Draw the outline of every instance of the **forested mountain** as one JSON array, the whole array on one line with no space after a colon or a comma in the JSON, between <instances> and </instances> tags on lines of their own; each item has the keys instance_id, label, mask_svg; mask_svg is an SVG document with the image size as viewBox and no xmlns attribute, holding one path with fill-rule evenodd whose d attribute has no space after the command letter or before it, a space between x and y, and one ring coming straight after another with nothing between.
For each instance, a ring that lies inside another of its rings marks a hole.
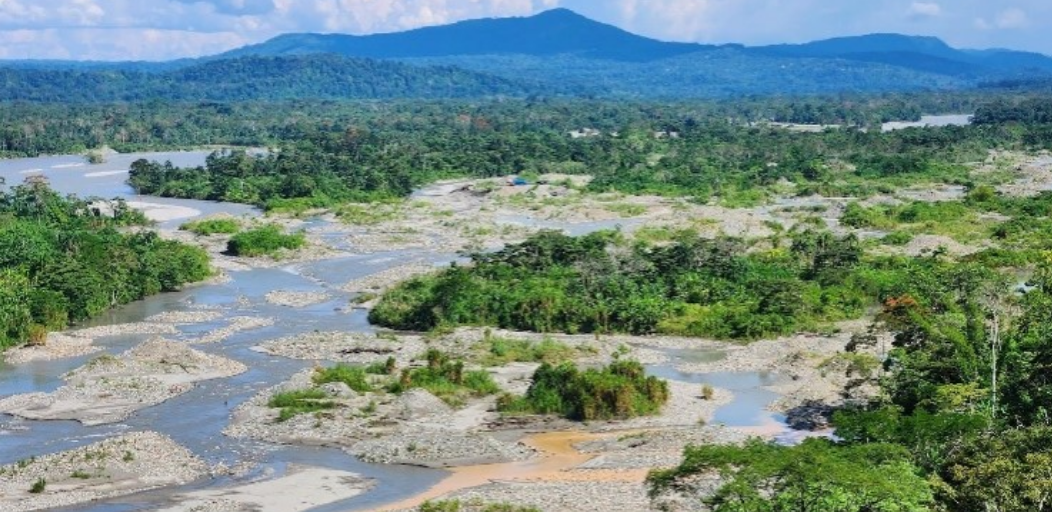
<instances>
[{"instance_id":1,"label":"forested mountain","mask_svg":"<svg viewBox=\"0 0 1052 512\"><path fill-rule=\"evenodd\" d=\"M520 61L533 59L537 68L551 57L560 57L543 70L566 75L566 61L572 60L578 78L602 76L605 69L616 73L628 67L634 73L649 75L651 68L674 70L679 74L666 73L662 78L677 79L688 78L699 65L704 72L716 72L706 62L732 54L738 58L732 70L743 71L743 76L768 69L772 59L789 68L814 65L817 71L809 77L809 88L819 88L831 68L838 67L846 73L854 72L879 74L887 68L896 68L889 83L901 84L891 89L929 87L933 85L931 75L966 79L999 77L1037 73L1052 74L1052 58L1040 54L1007 50L968 51L953 48L937 38L888 34L875 34L836 38L803 44L748 47L737 45L718 46L660 41L643 37L591 20L566 9L554 9L531 17L474 20L395 33L360 36L336 34L286 34L263 43L234 50L217 57L327 53L385 59L440 59L446 63L478 69L479 57L484 56L488 72L512 76L521 70ZM655 79L650 85L659 87L669 84ZM645 89L636 89L636 94L646 94Z\"/></svg>"},{"instance_id":2,"label":"forested mountain","mask_svg":"<svg viewBox=\"0 0 1052 512\"><path fill-rule=\"evenodd\" d=\"M394 58L437 57L504 54L539 56L572 55L593 59L624 61L649 61L714 48L690 43L669 43L643 37L589 19L566 9L555 9L529 17L469 20L448 25L428 27L401 32L361 36L338 34L285 34L263 43L238 49L219 56L226 57L249 55L280 55L318 53L334 53L351 56L387 59Z\"/></svg>"},{"instance_id":3,"label":"forested mountain","mask_svg":"<svg viewBox=\"0 0 1052 512\"><path fill-rule=\"evenodd\" d=\"M0 68L0 99L69 102L135 101L147 99L224 101L298 99L474 98L492 96L571 96L631 98L703 98L929 90L960 90L997 82L1052 78L1052 58L1040 54L1002 50L956 50L937 38L882 34L838 38L804 44L755 47L664 42L636 35L589 19L562 8L528 17L474 20L395 33L359 36L336 34L288 34L216 56L159 63L122 63L47 61L17 61Z\"/></svg>"},{"instance_id":4,"label":"forested mountain","mask_svg":"<svg viewBox=\"0 0 1052 512\"><path fill-rule=\"evenodd\" d=\"M910 69L954 76L978 76L1027 72L1047 73L1052 72L1052 58L1035 53L1006 50L993 50L973 51L954 49L938 38L892 34L872 34L862 36L837 38L796 45L777 45L754 48L757 52L784 57L829 58L868 62L879 62Z\"/></svg>"},{"instance_id":5,"label":"forested mountain","mask_svg":"<svg viewBox=\"0 0 1052 512\"><path fill-rule=\"evenodd\" d=\"M72 69L0 68L0 99L45 102L105 102L161 99L179 101L209 100L214 101L276 100L303 98L324 99L377 99L402 97L421 98L449 98L506 95L522 96L533 93L557 91L554 87L506 79L453 67L426 67L333 55L302 55L282 57L255 56L206 62L162 72L150 72L122 69Z\"/></svg>"}]
</instances>

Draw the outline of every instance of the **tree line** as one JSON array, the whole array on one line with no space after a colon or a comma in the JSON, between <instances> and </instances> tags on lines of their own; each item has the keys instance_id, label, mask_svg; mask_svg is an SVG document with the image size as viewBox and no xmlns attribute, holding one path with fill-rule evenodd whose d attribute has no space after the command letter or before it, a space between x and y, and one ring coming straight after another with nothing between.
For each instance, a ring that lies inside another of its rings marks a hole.
<instances>
[{"instance_id":1,"label":"tree line","mask_svg":"<svg viewBox=\"0 0 1052 512\"><path fill-rule=\"evenodd\" d=\"M199 248L160 239L155 232L138 228L148 223L144 216L120 200L107 201L59 196L44 180L35 179L0 192L0 349L27 343L45 343L48 331L63 329L74 323L92 318L115 306L125 304L160 292L176 290L184 284L201 280L211 273L207 254Z\"/></svg>"}]
</instances>

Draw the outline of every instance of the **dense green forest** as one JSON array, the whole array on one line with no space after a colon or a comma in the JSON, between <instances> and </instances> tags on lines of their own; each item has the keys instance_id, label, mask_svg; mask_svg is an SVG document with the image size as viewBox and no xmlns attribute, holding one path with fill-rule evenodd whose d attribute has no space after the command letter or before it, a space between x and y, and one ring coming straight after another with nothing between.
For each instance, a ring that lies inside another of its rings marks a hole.
<instances>
[{"instance_id":1,"label":"dense green forest","mask_svg":"<svg viewBox=\"0 0 1052 512\"><path fill-rule=\"evenodd\" d=\"M371 322L398 329L421 330L460 325L494 325L506 328L544 332L659 333L730 339L755 339L816 328L820 323L860 317L865 310L887 298L938 286L932 280L957 279L958 272L981 272L982 266L957 267L932 259L913 260L899 257L864 257L859 242L852 237L838 238L824 232L807 231L794 233L790 246L763 251L750 250L749 244L731 239L707 240L688 235L670 245L629 244L616 232L600 232L575 239L557 232L543 232L522 243L494 253L475 254L471 266L455 266L440 274L415 278L387 293L370 315Z\"/></svg>"},{"instance_id":2,"label":"dense green forest","mask_svg":"<svg viewBox=\"0 0 1052 512\"><path fill-rule=\"evenodd\" d=\"M754 444L743 447L688 447L683 464L672 470L652 472L650 482L655 493L675 486L697 473L715 469L731 476L709 501L714 510L848 510L1032 511L1045 509L1052 492L1047 476L1052 469L1052 431L1049 427L1052 387L1047 380L1052 351L1049 341L1052 324L1052 260L1046 252L1024 292L1011 292L1005 277L980 266L959 266L954 278L930 280L930 288L885 298L877 322L895 335L879 373L868 370L851 375L860 382L876 378L884 392L874 402L840 411L833 416L838 441L812 440L794 448ZM864 334L852 340L849 351L877 342ZM786 508L789 503L810 502L810 506Z\"/></svg>"},{"instance_id":3,"label":"dense green forest","mask_svg":"<svg viewBox=\"0 0 1052 512\"><path fill-rule=\"evenodd\" d=\"M100 201L59 196L40 179L0 192L0 349L28 342L43 343L48 331L62 329L73 323L92 318L114 306L128 303L159 292L176 290L183 284L200 280L211 274L207 254L201 249L160 239L155 232L130 229L148 223L142 214L118 199L105 205Z\"/></svg>"},{"instance_id":4,"label":"dense green forest","mask_svg":"<svg viewBox=\"0 0 1052 512\"><path fill-rule=\"evenodd\" d=\"M405 196L419 185L450 176L493 177L516 173L592 173L594 190L690 195L705 201L708 197L757 196L757 188L787 179L807 191L833 195L864 195L911 181L965 183L968 174L962 164L984 158L989 148L1042 148L1050 146L1049 125L1026 122L1011 127L1004 122L977 125L886 132L848 127L801 134L780 127L752 124L756 119L787 118L810 121L844 118L855 98L831 103L760 101L731 110L703 103L659 104L558 101L423 105L412 103L394 107L369 107L355 117L322 122L290 124L259 137L279 139L277 151L256 158L243 152L217 153L200 169L176 169L158 162L138 162L132 170L131 182L139 192L165 196L245 202L266 206L293 199L318 207L341 201ZM940 100L874 99L854 117L857 122L878 122L893 113L911 118L931 104L975 105L973 97L947 97ZM569 132L584 127L595 128L599 135L573 138ZM982 111L1011 111L1018 108L1005 100Z\"/></svg>"},{"instance_id":5,"label":"dense green forest","mask_svg":"<svg viewBox=\"0 0 1052 512\"><path fill-rule=\"evenodd\" d=\"M0 155L7 157L76 153L106 145L123 152L217 145L275 146L300 140L315 132L341 133L353 128L360 131L398 137L400 141L414 144L429 130L448 138L474 132L495 132L507 137L517 134L553 132L560 136L582 128L594 128L607 133L628 129L651 130L678 129L721 122L733 126L767 121L850 125L875 129L880 122L918 119L922 113L970 113L995 101L1014 107L1026 98L1047 99L1045 93L991 90L970 92L881 95L849 94L809 98L758 97L729 102L685 101L658 102L539 98L530 100L455 100L327 101L319 100L219 102L195 101L179 102L156 100L132 103L82 104L52 104L7 101L0 110Z\"/></svg>"},{"instance_id":6,"label":"dense green forest","mask_svg":"<svg viewBox=\"0 0 1052 512\"><path fill-rule=\"evenodd\" d=\"M844 226L890 231L883 241L863 241L803 227L764 240L704 239L687 231L665 244L632 241L615 230L575 238L549 231L499 251L471 255L471 263L407 281L386 293L369 316L378 325L423 331L460 325L490 325L534 331L657 333L748 340L826 328L834 321L876 314L874 332L888 331L895 337L888 347L873 347L878 337L859 334L847 348L852 385L875 384L883 391L870 403L856 403L834 415L837 440L812 440L791 448L754 443L739 447L692 447L679 467L650 476L654 492L676 487L703 471L719 471L726 477L710 503L720 511L1041 510L1052 496L1052 390L1047 377L1052 360L1052 193L1026 198L1002 197L968 167L995 149L1026 150L1052 149L1047 94L984 92L924 96L750 99L733 104L546 99L474 101L163 103L62 106L16 102L0 112L0 151L9 156L71 151L108 145L124 150L218 144L269 146L271 150L257 156L244 151L218 151L199 169L179 169L162 162L136 161L129 181L139 193L243 202L278 208L403 197L424 183L450 176L485 177L553 172L595 175L591 190L682 195L701 202L716 197L730 204L756 203L792 182L795 194L864 196L918 183L962 184L968 192L960 201L846 206ZM4 345L19 343L130 300L201 278L208 271L204 253L131 229L143 219L117 201L115 216L93 215L88 201L59 197L40 184L28 184L0 196L0 310ZM527 399L503 402L506 412L553 412L576 418L625 417L654 411L666 397L632 368L616 367L605 374L546 364ZM882 255L866 249L905 240L924 229L950 229L982 216L967 234L990 244L984 249L959 259L939 250L920 256ZM939 112L976 112L974 125L883 132L875 128L882 121ZM562 380L601 394L612 385L637 389L640 401L622 410L584 402ZM285 235L273 229L243 234L231 249L282 246ZM446 386L455 366L438 365L432 373L409 374L411 382ZM763 121L846 124L817 133L798 133ZM570 131L593 127L601 134L574 138ZM317 398L292 396L292 408Z\"/></svg>"},{"instance_id":7,"label":"dense green forest","mask_svg":"<svg viewBox=\"0 0 1052 512\"><path fill-rule=\"evenodd\" d=\"M116 69L42 69L10 67L0 68L0 96L9 101L24 101L68 104L85 103L163 101L232 101L312 99L357 99L486 97L500 95L522 96L560 92L557 87L507 79L448 66L427 67L330 55L307 55L291 57L250 57L208 62L156 72Z\"/></svg>"}]
</instances>

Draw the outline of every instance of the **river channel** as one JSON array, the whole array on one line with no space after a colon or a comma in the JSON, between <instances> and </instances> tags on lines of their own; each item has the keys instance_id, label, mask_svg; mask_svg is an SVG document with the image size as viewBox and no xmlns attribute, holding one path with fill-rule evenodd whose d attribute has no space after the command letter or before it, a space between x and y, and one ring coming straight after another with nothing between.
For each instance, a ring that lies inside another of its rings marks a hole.
<instances>
[{"instance_id":1,"label":"river channel","mask_svg":"<svg viewBox=\"0 0 1052 512\"><path fill-rule=\"evenodd\" d=\"M458 257L418 249L356 255L351 244L337 248L349 254L335 258L281 267L228 272L231 279L224 283L188 287L185 291L159 295L114 310L86 325L110 325L141 321L160 312L189 310L202 305L222 306L224 317L212 322L183 326L174 339L190 339L226 325L233 316L254 316L275 318L273 326L238 333L219 344L196 348L245 363L250 370L234 377L201 382L190 392L137 413L121 423L89 427L73 421L31 421L0 414L0 464L11 463L28 457L65 450L129 431L148 430L166 434L210 463L249 464L254 468L238 481L281 475L289 464L303 464L354 472L378 482L372 490L354 498L311 510L318 512L374 508L420 494L449 475L449 471L402 466L366 464L338 449L278 445L230 438L223 435L233 409L262 389L278 384L311 364L261 353L252 349L264 340L316 331L372 332L364 311L345 308L352 296L339 288L346 282L411 262L426 261L443 266ZM165 220L159 227L174 228L192 216L224 212L239 216L261 214L247 205L137 196L125 182L129 165L137 158L168 160L179 166L202 165L207 151L112 155L105 164L89 165L78 155L0 161L0 176L11 186L32 175L44 175L58 192L180 207L186 216ZM738 427L767 427L784 424L783 418L765 410L778 396L765 388L778 382L778 375L757 372L689 374L675 370L678 363L718 359L724 355L715 349L666 351L671 361L648 369L652 374L668 379L707 384L734 392L735 401L716 411L715 422ZM21 393L54 390L62 384L61 375L84 364L95 355L13 366L0 362L0 397ZM149 509L170 503L171 496L191 490L231 485L231 478L218 478L184 487L148 492L65 510L112 512ZM295 309L268 304L264 295L275 290L326 292L333 300L305 308ZM499 220L519 225L562 229L577 234L615 226L610 223L566 224L523 217ZM106 353L117 354L153 336L144 334L107 337L97 341ZM307 222L307 229L324 229L324 221Z\"/></svg>"}]
</instances>

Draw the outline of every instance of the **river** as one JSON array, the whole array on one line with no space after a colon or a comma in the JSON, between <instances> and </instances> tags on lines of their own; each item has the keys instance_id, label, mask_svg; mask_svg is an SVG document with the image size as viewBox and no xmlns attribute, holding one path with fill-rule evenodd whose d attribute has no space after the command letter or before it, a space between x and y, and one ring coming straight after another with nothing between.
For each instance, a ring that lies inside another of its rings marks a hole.
<instances>
[{"instance_id":1,"label":"river","mask_svg":"<svg viewBox=\"0 0 1052 512\"><path fill-rule=\"evenodd\" d=\"M183 326L173 339L189 339L222 326L233 316L263 316L277 319L270 327L238 333L222 343L196 348L246 363L251 370L235 377L201 382L190 392L138 413L117 424L88 427L72 421L28 421L0 414L0 465L32 456L69 449L128 431L152 430L169 436L212 464L251 462L255 468L241 480L266 475L279 475L293 463L350 471L376 480L377 486L359 497L313 509L317 512L364 509L396 502L421 493L448 476L449 471L362 463L339 449L276 445L228 438L221 434L233 409L262 389L278 384L310 363L271 356L252 349L263 340L315 331L372 332L363 310L342 311L352 295L340 290L343 283L413 261L425 260L441 266L457 258L453 254L432 254L423 249L349 256L282 267L229 272L232 279L225 283L189 287L181 292L158 295L114 310L87 325L106 325L140 321L164 311L183 311L202 304L223 306L224 318L213 322ZM130 163L139 157L170 162L184 167L203 164L207 151L112 155L105 164L87 165L82 156L62 156L0 161L0 174L10 186L33 174L45 175L57 191L85 196L113 197L172 206L195 215L223 212L235 215L259 215L254 207L236 204L137 196L125 182ZM662 378L705 383L734 391L736 400L716 412L716 422L742 427L784 425L783 418L764 410L778 395L763 388L777 381L777 376L764 373L683 374L673 368L679 362L723 357L717 350L695 351L668 351L672 362L648 370ZM0 363L0 396L37 391L51 391L62 384L61 375L84 364L92 356L12 366ZM228 486L233 480L221 477L174 489L164 489L67 509L76 511L111 512L147 509L167 504L173 495L190 490ZM269 304L263 296L275 289L327 293L333 300L310 307L293 309ZM608 223L563 225L524 217L500 220L509 223L567 229L576 235L613 226ZM106 353L117 354L148 339L152 335L121 335L98 340ZM164 221L160 226L172 228L191 217L187 216ZM324 228L324 222L314 220L307 228Z\"/></svg>"}]
</instances>

